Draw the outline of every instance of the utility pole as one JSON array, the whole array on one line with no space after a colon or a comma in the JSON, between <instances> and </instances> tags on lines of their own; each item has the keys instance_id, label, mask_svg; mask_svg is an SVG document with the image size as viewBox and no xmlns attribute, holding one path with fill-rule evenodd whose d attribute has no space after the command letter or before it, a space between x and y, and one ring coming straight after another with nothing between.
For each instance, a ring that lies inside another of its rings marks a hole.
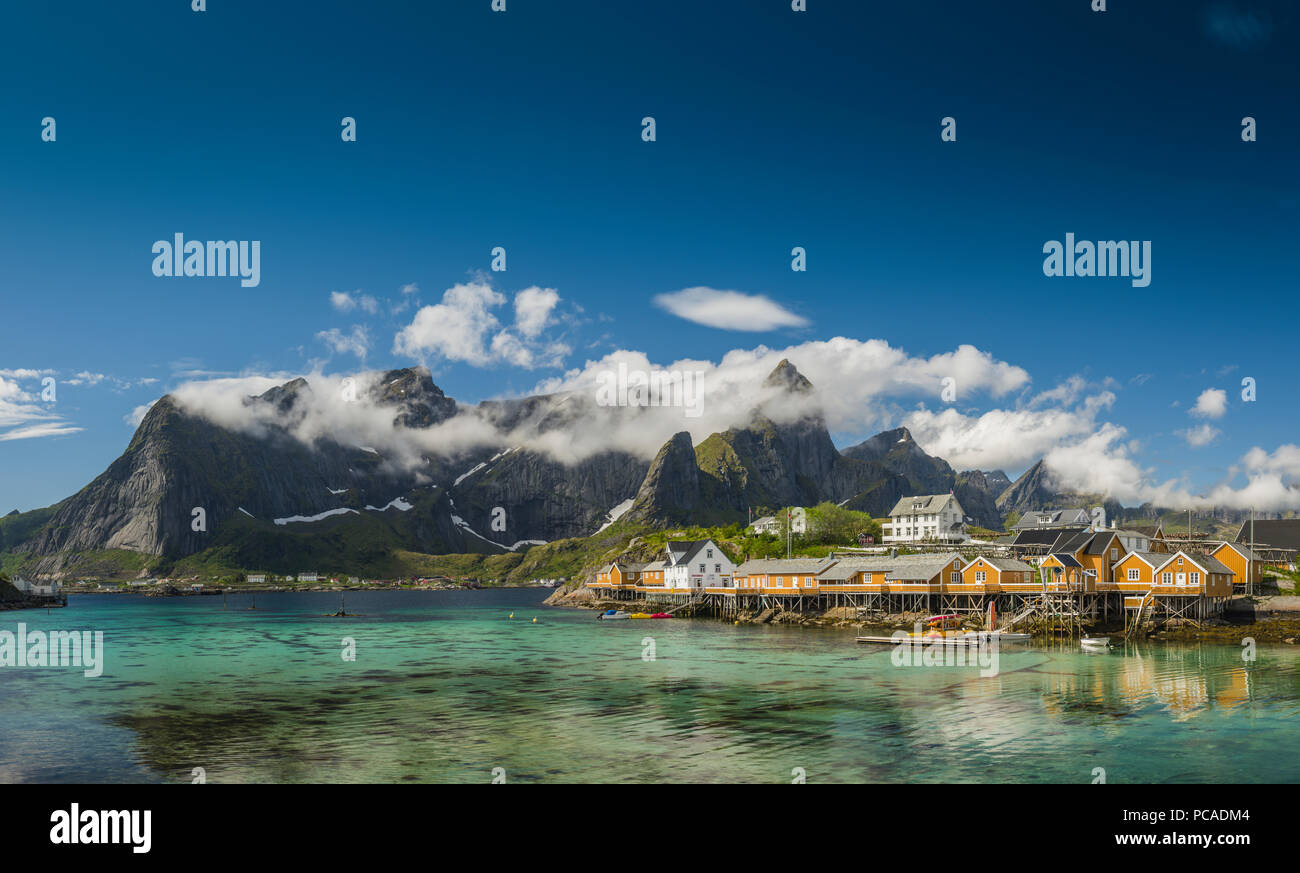
<instances>
[{"instance_id":1,"label":"utility pole","mask_svg":"<svg viewBox=\"0 0 1300 873\"><path fill-rule=\"evenodd\" d=\"M1248 560L1247 596L1253 595L1253 561L1255 537L1254 532L1254 528L1253 505L1250 510L1250 524L1249 547L1251 554Z\"/></svg>"}]
</instances>

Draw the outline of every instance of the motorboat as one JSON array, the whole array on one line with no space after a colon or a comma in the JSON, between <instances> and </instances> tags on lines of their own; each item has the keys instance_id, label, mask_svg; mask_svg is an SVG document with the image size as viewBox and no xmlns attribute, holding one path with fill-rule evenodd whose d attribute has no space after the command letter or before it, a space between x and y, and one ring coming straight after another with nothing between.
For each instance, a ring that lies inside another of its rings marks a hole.
<instances>
[{"instance_id":1,"label":"motorboat","mask_svg":"<svg viewBox=\"0 0 1300 873\"><path fill-rule=\"evenodd\" d=\"M624 611L613 609L611 609L598 616L598 620L627 620L632 617L630 614Z\"/></svg>"}]
</instances>

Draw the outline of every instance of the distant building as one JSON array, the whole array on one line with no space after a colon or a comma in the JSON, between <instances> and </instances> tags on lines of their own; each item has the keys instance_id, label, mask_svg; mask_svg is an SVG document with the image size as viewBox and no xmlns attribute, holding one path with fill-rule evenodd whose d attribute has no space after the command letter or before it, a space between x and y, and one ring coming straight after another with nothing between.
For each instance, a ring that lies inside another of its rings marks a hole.
<instances>
[{"instance_id":1,"label":"distant building","mask_svg":"<svg viewBox=\"0 0 1300 873\"><path fill-rule=\"evenodd\" d=\"M750 524L750 529L758 533L768 533L776 535L782 534L783 530L780 515L771 515L759 518ZM782 510L790 513L790 531L794 534L806 534L807 526L806 510L802 507L795 507L788 510Z\"/></svg>"},{"instance_id":2,"label":"distant building","mask_svg":"<svg viewBox=\"0 0 1300 873\"><path fill-rule=\"evenodd\" d=\"M1085 508L1075 508L1056 510L1034 510L1023 513L1019 520L1010 528L1011 531L1092 526L1093 520L1091 512Z\"/></svg>"},{"instance_id":3,"label":"distant building","mask_svg":"<svg viewBox=\"0 0 1300 873\"><path fill-rule=\"evenodd\" d=\"M24 593L34 596L54 596L58 594L60 585L58 581L36 582L30 581L19 577L12 582L15 588Z\"/></svg>"},{"instance_id":4,"label":"distant building","mask_svg":"<svg viewBox=\"0 0 1300 873\"><path fill-rule=\"evenodd\" d=\"M267 579L266 574L251 574L247 576L247 582L251 584L265 584Z\"/></svg>"},{"instance_id":5,"label":"distant building","mask_svg":"<svg viewBox=\"0 0 1300 873\"><path fill-rule=\"evenodd\" d=\"M952 493L944 495L933 495L906 497L899 500L890 513L890 520L882 525L884 543L919 542L964 542L970 539L968 519L956 497Z\"/></svg>"},{"instance_id":6,"label":"distant building","mask_svg":"<svg viewBox=\"0 0 1300 873\"><path fill-rule=\"evenodd\" d=\"M314 573L299 573L297 576L297 582L318 582L318 574L313 572Z\"/></svg>"}]
</instances>

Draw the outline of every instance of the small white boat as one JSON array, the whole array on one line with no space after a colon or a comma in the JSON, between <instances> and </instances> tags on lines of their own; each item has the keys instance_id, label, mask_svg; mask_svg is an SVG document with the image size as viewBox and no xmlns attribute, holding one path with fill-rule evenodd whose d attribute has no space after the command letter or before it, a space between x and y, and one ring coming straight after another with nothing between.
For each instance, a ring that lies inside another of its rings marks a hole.
<instances>
[{"instance_id":1,"label":"small white boat","mask_svg":"<svg viewBox=\"0 0 1300 873\"><path fill-rule=\"evenodd\" d=\"M1080 641L1082 647L1086 650L1093 650L1095 651L1106 650L1110 648L1109 637L1083 637Z\"/></svg>"},{"instance_id":2,"label":"small white boat","mask_svg":"<svg viewBox=\"0 0 1300 873\"><path fill-rule=\"evenodd\" d=\"M626 620L630 619L630 614L624 611L611 609L598 616L598 620Z\"/></svg>"}]
</instances>

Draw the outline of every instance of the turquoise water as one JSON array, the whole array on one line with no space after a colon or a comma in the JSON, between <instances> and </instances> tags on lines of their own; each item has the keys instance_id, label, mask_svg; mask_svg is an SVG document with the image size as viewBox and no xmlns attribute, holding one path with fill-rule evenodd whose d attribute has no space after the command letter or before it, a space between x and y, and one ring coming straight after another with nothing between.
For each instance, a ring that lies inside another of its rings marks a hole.
<instances>
[{"instance_id":1,"label":"turquoise water","mask_svg":"<svg viewBox=\"0 0 1300 873\"><path fill-rule=\"evenodd\" d=\"M254 612L247 596L171 598L73 596L67 610L0 612L0 629L103 630L106 652L104 675L88 679L76 668L0 668L0 781L189 782L201 766L208 782L486 782L501 767L508 782L789 782L801 767L808 782L1091 782L1098 767L1110 782L1274 782L1300 779L1300 654L1291 646L1261 646L1252 665L1233 646L1148 644L1109 656L1028 647L1002 650L998 675L982 679L977 668L895 666L889 650L856 645L850 631L732 625L708 620L597 622L591 612L543 607L544 590L465 592L351 592L346 606L360 618L325 618L339 607L337 594L259 594ZM356 639L356 661L343 661L343 637ZM645 637L654 637L655 660L642 659Z\"/></svg>"}]
</instances>

